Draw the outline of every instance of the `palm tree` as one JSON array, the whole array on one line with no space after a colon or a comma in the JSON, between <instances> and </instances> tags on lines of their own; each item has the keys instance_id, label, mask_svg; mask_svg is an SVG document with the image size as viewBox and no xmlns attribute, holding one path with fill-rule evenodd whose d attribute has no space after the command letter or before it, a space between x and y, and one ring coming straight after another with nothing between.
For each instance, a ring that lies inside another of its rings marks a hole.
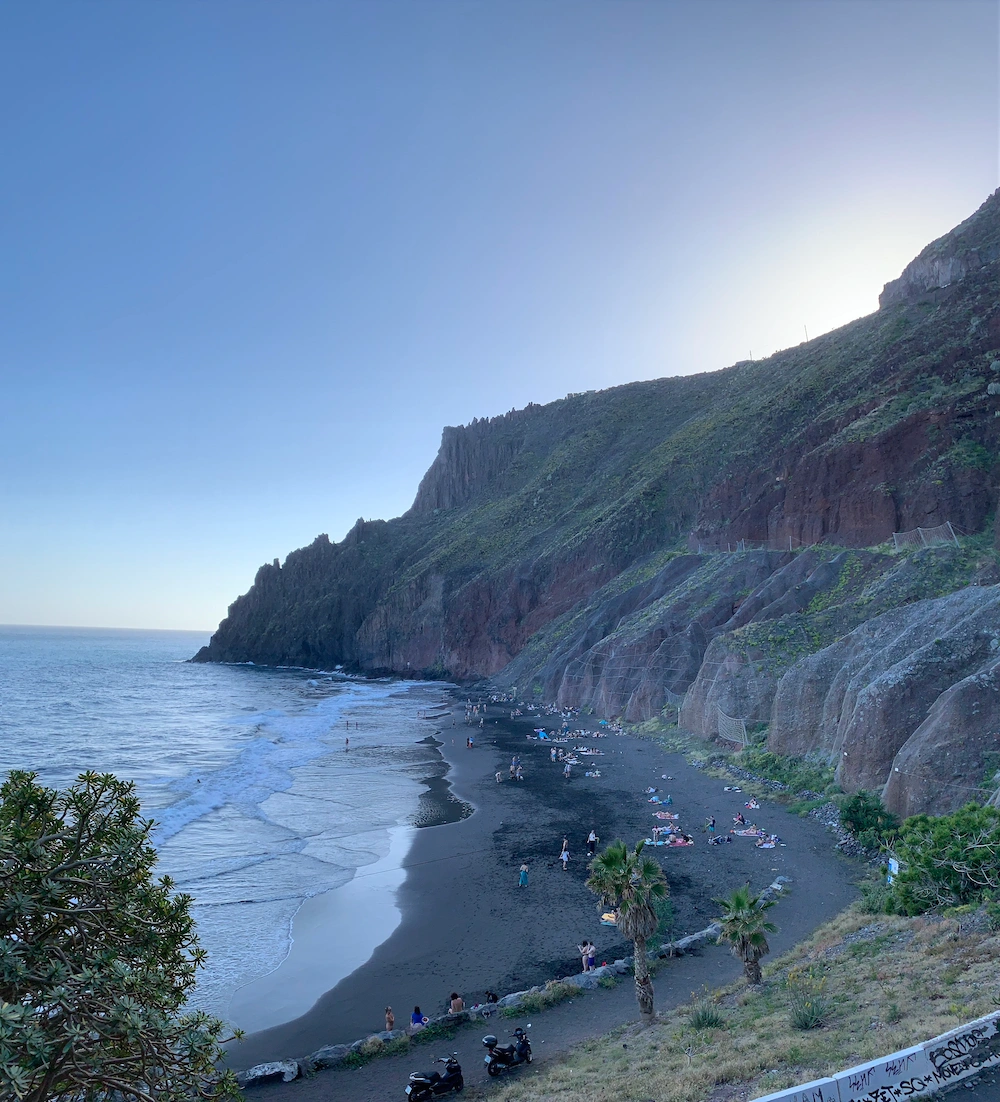
<instances>
[{"instance_id":1,"label":"palm tree","mask_svg":"<svg viewBox=\"0 0 1000 1102\"><path fill-rule=\"evenodd\" d=\"M770 951L765 934L777 932L777 926L764 918L766 911L775 905L775 900L762 900L762 894L752 895L749 883L744 887L734 890L728 898L713 900L723 909L723 913L718 920L722 926L720 940L729 943L732 954L743 962L747 983L756 986L762 983L760 959Z\"/></svg>"},{"instance_id":2,"label":"palm tree","mask_svg":"<svg viewBox=\"0 0 1000 1102\"><path fill-rule=\"evenodd\" d=\"M613 908L616 912L618 929L634 946L634 968L636 995L642 1019L648 1023L654 1019L654 993L646 958L646 942L657 930L658 918L653 901L666 899L668 891L663 872L655 861L642 856L644 844L641 840L632 852L623 841L616 841L592 860L587 887L600 897L602 907Z\"/></svg>"}]
</instances>

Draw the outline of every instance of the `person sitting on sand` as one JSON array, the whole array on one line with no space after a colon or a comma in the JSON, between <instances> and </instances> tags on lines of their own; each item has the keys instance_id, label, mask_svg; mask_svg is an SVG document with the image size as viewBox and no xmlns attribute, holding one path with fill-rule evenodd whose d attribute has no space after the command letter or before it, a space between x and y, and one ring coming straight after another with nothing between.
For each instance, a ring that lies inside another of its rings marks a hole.
<instances>
[{"instance_id":1,"label":"person sitting on sand","mask_svg":"<svg viewBox=\"0 0 1000 1102\"><path fill-rule=\"evenodd\" d=\"M755 810L760 808L759 802L754 797L744 805L748 809Z\"/></svg>"},{"instance_id":2,"label":"person sitting on sand","mask_svg":"<svg viewBox=\"0 0 1000 1102\"><path fill-rule=\"evenodd\" d=\"M410 1027L411 1033L415 1033L424 1027L428 1023L429 1019L422 1014L421 1008L417 1005L411 1015L411 1020Z\"/></svg>"},{"instance_id":3,"label":"person sitting on sand","mask_svg":"<svg viewBox=\"0 0 1000 1102\"><path fill-rule=\"evenodd\" d=\"M741 826L745 826L747 821L740 811L739 811L733 820L736 825Z\"/></svg>"},{"instance_id":4,"label":"person sitting on sand","mask_svg":"<svg viewBox=\"0 0 1000 1102\"><path fill-rule=\"evenodd\" d=\"M491 991L487 991L485 994L485 1000L487 1004L495 1004L499 1002L499 997L495 993Z\"/></svg>"},{"instance_id":5,"label":"person sitting on sand","mask_svg":"<svg viewBox=\"0 0 1000 1102\"><path fill-rule=\"evenodd\" d=\"M457 992L451 992L450 1001L449 1013L454 1014L462 1013L464 1010L464 1001Z\"/></svg>"}]
</instances>

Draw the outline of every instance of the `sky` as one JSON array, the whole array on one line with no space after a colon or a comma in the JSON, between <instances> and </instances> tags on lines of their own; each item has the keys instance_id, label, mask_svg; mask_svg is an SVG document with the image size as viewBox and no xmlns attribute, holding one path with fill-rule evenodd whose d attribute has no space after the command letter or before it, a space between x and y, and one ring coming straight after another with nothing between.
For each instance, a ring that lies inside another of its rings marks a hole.
<instances>
[{"instance_id":1,"label":"sky","mask_svg":"<svg viewBox=\"0 0 1000 1102\"><path fill-rule=\"evenodd\" d=\"M876 309L879 292L924 245L968 216L998 185L1000 6L996 0L618 0L351 0L19 2L0 5L0 564L0 623L213 629L259 567L324 533L339 540L356 520L403 513L438 446L442 426L628 381L710 370L796 344Z\"/></svg>"}]
</instances>

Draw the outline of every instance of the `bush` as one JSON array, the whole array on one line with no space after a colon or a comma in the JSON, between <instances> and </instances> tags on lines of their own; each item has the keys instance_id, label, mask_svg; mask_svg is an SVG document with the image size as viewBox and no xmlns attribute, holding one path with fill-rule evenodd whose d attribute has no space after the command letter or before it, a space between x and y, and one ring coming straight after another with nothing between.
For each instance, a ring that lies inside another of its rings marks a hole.
<instances>
[{"instance_id":1,"label":"bush","mask_svg":"<svg viewBox=\"0 0 1000 1102\"><path fill-rule=\"evenodd\" d=\"M832 1009L832 1002L825 994L826 978L822 968L816 964L805 967L797 967L790 970L786 978L786 987L790 993L790 1023L794 1029L805 1030L821 1027L828 1019Z\"/></svg>"},{"instance_id":2,"label":"bush","mask_svg":"<svg viewBox=\"0 0 1000 1102\"><path fill-rule=\"evenodd\" d=\"M891 888L888 907L892 912L910 915L920 914L936 908L981 903L991 899L1000 889L1000 810L971 803L951 814L937 817L918 815L905 820L893 845L902 869Z\"/></svg>"},{"instance_id":3,"label":"bush","mask_svg":"<svg viewBox=\"0 0 1000 1102\"><path fill-rule=\"evenodd\" d=\"M688 1019L691 1027L698 1030L713 1028L722 1028L725 1023L723 1016L715 1007L709 1004L702 1004L693 1010Z\"/></svg>"},{"instance_id":4,"label":"bush","mask_svg":"<svg viewBox=\"0 0 1000 1102\"><path fill-rule=\"evenodd\" d=\"M858 906L862 913L871 915L887 913L893 889L882 879L871 881L863 882L860 886L860 898Z\"/></svg>"},{"instance_id":5,"label":"bush","mask_svg":"<svg viewBox=\"0 0 1000 1102\"><path fill-rule=\"evenodd\" d=\"M805 791L824 793L834 786L834 771L831 766L812 763L798 757L774 754L755 747L748 747L735 755L733 760L740 767L754 774L785 785L794 793Z\"/></svg>"},{"instance_id":6,"label":"bush","mask_svg":"<svg viewBox=\"0 0 1000 1102\"><path fill-rule=\"evenodd\" d=\"M618 985L618 981L617 977L609 974L604 974L598 981L598 985L603 988L608 989L614 988Z\"/></svg>"},{"instance_id":7,"label":"bush","mask_svg":"<svg viewBox=\"0 0 1000 1102\"><path fill-rule=\"evenodd\" d=\"M867 848L874 849L885 843L890 843L899 830L899 819L882 805L880 797L874 792L862 790L850 796L842 802L840 812L841 823L847 829Z\"/></svg>"}]
</instances>

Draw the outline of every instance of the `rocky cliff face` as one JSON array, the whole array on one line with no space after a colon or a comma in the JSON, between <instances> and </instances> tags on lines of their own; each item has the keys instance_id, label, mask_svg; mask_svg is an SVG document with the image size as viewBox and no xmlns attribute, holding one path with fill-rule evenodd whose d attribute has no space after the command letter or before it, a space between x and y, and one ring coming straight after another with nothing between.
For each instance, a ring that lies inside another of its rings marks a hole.
<instances>
[{"instance_id":1,"label":"rocky cliff face","mask_svg":"<svg viewBox=\"0 0 1000 1102\"><path fill-rule=\"evenodd\" d=\"M960 750L970 715L991 715L993 676L987 636L997 609L988 601L959 616L989 590L959 592L991 569L986 547L893 558L881 544L895 532L950 522L969 534L990 530L1000 469L1000 396L988 392L1000 362L1000 192L959 228L927 248L883 294L879 312L795 349L711 374L631 384L444 430L440 452L422 481L410 512L390 522L359 522L339 545L324 537L259 572L251 589L237 600L198 660L275 663L469 680L490 676L534 694L638 721L681 702L681 722L708 737L717 733L719 712L771 727L772 746L836 760L845 786L882 785L898 808L921 807L936 800L929 777L945 762L968 782L980 760ZM925 641L928 631L947 640L948 657ZM762 550L723 554L742 540Z\"/></svg>"}]
</instances>

